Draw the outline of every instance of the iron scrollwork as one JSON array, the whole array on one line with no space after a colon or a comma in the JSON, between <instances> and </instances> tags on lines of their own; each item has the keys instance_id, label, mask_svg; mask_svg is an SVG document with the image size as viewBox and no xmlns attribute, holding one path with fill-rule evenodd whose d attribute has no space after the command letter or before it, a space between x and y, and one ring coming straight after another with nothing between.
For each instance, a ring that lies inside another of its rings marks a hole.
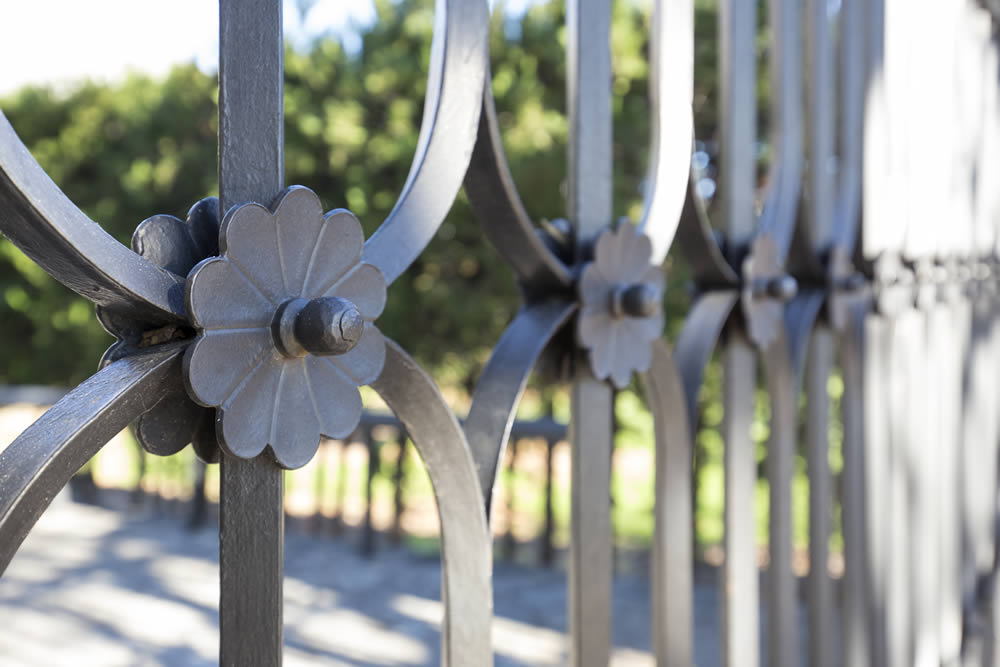
<instances>
[{"instance_id":1,"label":"iron scrollwork","mask_svg":"<svg viewBox=\"0 0 1000 667\"><path fill-rule=\"evenodd\" d=\"M186 221L157 215L138 226L130 252L72 204L32 158L4 117L0 116L0 231L52 276L96 304L100 321L119 340L107 351L98 374L70 393L0 455L0 527L3 568L56 492L112 435L137 418L140 442L151 453L170 455L192 440L200 457L211 462L220 456L252 457L268 444L278 464L296 468L311 459L321 434L344 437L355 428L362 407L357 386L372 383L411 432L438 494L444 544L442 560L447 600L442 648L448 664L490 664L490 534L469 447L445 401L412 359L380 334L373 322L384 308L387 287L418 256L438 228L461 186L476 137L488 50L488 8L485 2L441 0L434 32L424 116L413 166L395 208L366 244L354 216L340 209L324 216L317 197L304 187L284 190L271 208L253 202L222 211L213 197L194 205ZM224 200L238 192L268 190L269 172L281 173L280 75L261 89L253 85L260 72L243 65L246 44L263 44L258 54L268 72L281 71L280 2L221 2L220 182ZM268 595L227 594L227 574L223 574L221 660L237 660L246 636L228 630L236 619L258 618L265 597L266 613L280 618L280 581L280 551L267 546L267 568L244 580ZM223 496L244 497L247 475L267 478L268 497L280 504L280 478L265 468L239 468L224 461ZM250 512L238 508L221 512L233 535L249 535L256 520L269 535L282 515L269 507ZM261 174L249 174L241 131L262 133ZM254 638L254 656L280 656L281 631ZM223 554L220 561L234 573L254 566ZM239 195L236 203L268 195Z\"/></svg>"},{"instance_id":2,"label":"iron scrollwork","mask_svg":"<svg viewBox=\"0 0 1000 667\"><path fill-rule=\"evenodd\" d=\"M181 280L185 279L190 270L201 260L218 255L219 223L219 203L217 198L210 197L197 202L190 210L185 221L170 215L155 215L140 223L132 237L132 250ZM154 455L169 456L178 452L190 442L199 458L207 463L218 463L219 453L215 427L214 411L206 409L193 402L184 391L174 390L149 411L138 418L134 430L137 440L146 451ZM119 339L107 349L100 362L101 368L117 360L140 353L145 349L171 341L188 341L195 333L188 322L165 325L117 314L99 305L96 309L97 318L107 332Z\"/></svg>"},{"instance_id":3,"label":"iron scrollwork","mask_svg":"<svg viewBox=\"0 0 1000 667\"><path fill-rule=\"evenodd\" d=\"M568 219L537 225L521 202L503 152L488 70L488 7L485 1L439 0L423 119L414 161L396 205L368 241L349 211L324 212L315 193L282 184L280 3L275 0L221 1L220 200L196 203L185 221L161 214L140 224L129 252L72 204L47 177L0 115L0 231L59 281L97 304L100 323L117 337L96 374L67 395L0 455L0 570L7 564L58 488L115 433L133 420L146 451L169 456L192 441L201 459L222 461L222 654L228 665L281 654L281 472L310 460L321 436L347 436L361 415L360 385L371 384L413 438L435 489L442 529L443 654L446 665L491 665L491 497L519 401L548 348L572 384L571 655L577 664L608 664L611 554L608 514L613 395L639 375L654 416L657 494L652 564L653 648L662 664L693 664L691 470L697 399L706 366L717 347L722 357L726 482L725 642L728 664L754 664L758 651L756 556L752 511L758 465L749 433L761 360L772 407L766 465L770 491L769 654L776 665L796 663L796 594L791 562L790 493L802 389L805 384L812 563L825 563L831 515L827 385L839 346L844 383L845 660L881 664L909 649L898 641L912 622L923 638L936 632L930 575L916 585L912 615L904 569L887 571L888 556L912 551L904 566L952 575L941 600L954 612L942 630L942 663L958 661L965 601L985 609L996 570L995 498L965 498L963 534L941 530L946 549L908 549L909 525L925 547L936 536L921 510L939 487L929 456L933 437L997 426L963 391L995 397L997 352L995 207L982 187L958 218L975 220L945 248L901 193L914 174L890 173L923 147L909 135L934 115L897 123L893 115L915 108L905 84L886 85L884 72L933 71L919 39L954 3L915 8L911 25L886 20L882 1L843 0L836 30L826 0L771 0L773 107L769 186L758 212L756 133L756 2L719 2L722 184L718 219L711 219L689 180L693 96L694 0L654 3L650 84L653 147L642 220L611 225L610 6L600 0L570 0L567 6L568 96L571 137ZM432 238L463 185L484 231L516 274L525 302L497 344L477 384L467 419L461 424L426 371L375 326L390 287ZM672 353L663 336L664 258L674 242L692 265L696 294ZM811 665L830 659L832 598L824 567L814 567L808 581ZM998 132L970 142L964 172L989 174ZM969 468L996 456L995 438L944 462ZM940 417L927 409L937 372L954 404ZM997 60L988 14L970 4L985 53ZM941 183L950 163L937 154L919 164ZM968 538L978 561L963 582L961 539ZM263 618L266 636L245 648L246 623ZM832 173L836 120L841 121L837 176ZM248 63L258 57L271 74L265 82ZM996 94L967 107L997 109ZM841 86L834 83L836 47L841 51ZM858 249L862 193L867 224ZM246 555L241 537L267 553Z\"/></svg>"}]
</instances>

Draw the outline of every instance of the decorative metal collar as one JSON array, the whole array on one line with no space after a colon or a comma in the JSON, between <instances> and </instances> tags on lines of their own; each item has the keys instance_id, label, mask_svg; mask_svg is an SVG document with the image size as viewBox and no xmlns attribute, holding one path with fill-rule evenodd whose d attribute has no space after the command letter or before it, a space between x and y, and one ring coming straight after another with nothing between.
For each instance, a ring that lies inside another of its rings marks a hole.
<instances>
[{"instance_id":1,"label":"decorative metal collar","mask_svg":"<svg viewBox=\"0 0 1000 667\"><path fill-rule=\"evenodd\" d=\"M661 268L651 263L652 249L650 238L626 221L618 224L616 229L605 229L598 238L594 247L594 260L584 265L577 286L581 309L577 322L578 343L587 350L592 371L597 379L610 379L620 390L628 385L633 372L649 371L652 360L652 343L662 334L664 323L662 304L664 289L664 276Z\"/></svg>"},{"instance_id":2,"label":"decorative metal collar","mask_svg":"<svg viewBox=\"0 0 1000 667\"><path fill-rule=\"evenodd\" d=\"M826 296L825 309L828 323L837 332L842 332L847 324L850 310L855 303L868 297L867 282L863 274L856 270L847 251L843 247L838 245L833 248L829 255L826 266Z\"/></svg>"},{"instance_id":3,"label":"decorative metal collar","mask_svg":"<svg viewBox=\"0 0 1000 667\"><path fill-rule=\"evenodd\" d=\"M797 281L783 270L776 243L769 236L763 235L755 239L748 254L742 264L743 286L741 292L741 302L748 335L761 349L767 348L778 336L778 327L783 326L783 318L785 303L794 297L798 289Z\"/></svg>"},{"instance_id":4,"label":"decorative metal collar","mask_svg":"<svg viewBox=\"0 0 1000 667\"><path fill-rule=\"evenodd\" d=\"M376 380L385 361L385 340L373 322L382 313L386 300L386 282L379 268L361 261L364 238L360 223L349 211L338 209L324 215L319 198L308 188L293 186L282 193L270 209L254 202L232 208L222 221L219 244L222 256L202 261L188 275L186 291L187 312L199 334L184 356L185 381L190 396L200 405L216 408L219 443L231 455L250 460L268 447L279 465L295 469L307 463L316 452L322 434L332 438L346 437L357 427L363 410L358 387Z\"/></svg>"},{"instance_id":5,"label":"decorative metal collar","mask_svg":"<svg viewBox=\"0 0 1000 667\"><path fill-rule=\"evenodd\" d=\"M199 201L191 208L185 221L169 215L155 215L142 222L133 234L131 246L135 252L182 279L200 260L218 255L219 223L219 200L213 196ZM209 463L218 461L219 453L214 424L214 412L196 404L181 390L166 396L136 421L135 434L142 447L151 454L165 456L176 454L190 442L198 457ZM194 337L193 329L180 325L161 326L117 314L98 306L96 315L103 327L118 339L104 354L100 364L102 368L114 361L159 344Z\"/></svg>"}]
</instances>

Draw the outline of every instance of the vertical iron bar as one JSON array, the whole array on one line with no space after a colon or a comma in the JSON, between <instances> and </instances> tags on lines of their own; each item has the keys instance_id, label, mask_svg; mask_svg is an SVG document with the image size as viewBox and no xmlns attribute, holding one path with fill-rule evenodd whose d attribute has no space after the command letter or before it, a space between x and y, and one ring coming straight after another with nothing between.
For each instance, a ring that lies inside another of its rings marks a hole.
<instances>
[{"instance_id":1,"label":"vertical iron bar","mask_svg":"<svg viewBox=\"0 0 1000 667\"><path fill-rule=\"evenodd\" d=\"M553 532L554 527L553 504L553 490L552 486L553 472L553 455L555 443L552 439L546 439L545 491L545 503L544 526L541 549L541 562L548 567L552 564L554 557Z\"/></svg>"},{"instance_id":2,"label":"vertical iron bar","mask_svg":"<svg viewBox=\"0 0 1000 667\"><path fill-rule=\"evenodd\" d=\"M653 414L656 445L654 523L650 601L652 609L652 648L659 667L687 667L694 662L693 566L692 497L692 439L687 416L688 408L681 380L664 341L660 341L654 346L651 370L643 377L646 400Z\"/></svg>"},{"instance_id":3,"label":"vertical iron bar","mask_svg":"<svg viewBox=\"0 0 1000 667\"><path fill-rule=\"evenodd\" d=\"M832 483L828 457L829 399L827 383L832 367L833 342L830 330L820 324L813 332L806 369L807 420L806 425L807 466L809 485L809 559L810 565L808 582L809 626L809 666L820 667L833 664L833 599L828 567L831 520Z\"/></svg>"},{"instance_id":4,"label":"vertical iron bar","mask_svg":"<svg viewBox=\"0 0 1000 667\"><path fill-rule=\"evenodd\" d=\"M793 667L799 663L797 616L797 583L792 564L792 484L794 475L797 435L799 382L791 360L786 336L781 336L764 353L764 365L771 408L770 435L767 446L766 471L769 488L769 563L766 576L767 618L767 648L768 664L774 667Z\"/></svg>"},{"instance_id":5,"label":"vertical iron bar","mask_svg":"<svg viewBox=\"0 0 1000 667\"><path fill-rule=\"evenodd\" d=\"M769 54L769 77L772 83L771 106L769 113L772 155L768 178L768 195L759 227L775 242L780 257L787 257L795 228L794 222L799 205L802 184L803 152L803 69L802 0L768 0L768 19L771 35ZM790 259L805 259L796 253Z\"/></svg>"},{"instance_id":6,"label":"vertical iron bar","mask_svg":"<svg viewBox=\"0 0 1000 667\"><path fill-rule=\"evenodd\" d=\"M361 552L364 556L370 558L374 556L376 551L375 536L373 521L373 488L374 478L380 466L379 446L372 434L372 428L369 426L362 431L368 457L365 490L365 514L363 524Z\"/></svg>"},{"instance_id":7,"label":"vertical iron bar","mask_svg":"<svg viewBox=\"0 0 1000 667\"><path fill-rule=\"evenodd\" d=\"M193 491L192 502L186 525L188 529L195 529L204 525L207 521L208 509L206 491L206 473L207 467L205 463L200 460L196 460L193 464L195 468L195 477Z\"/></svg>"},{"instance_id":8,"label":"vertical iron bar","mask_svg":"<svg viewBox=\"0 0 1000 667\"><path fill-rule=\"evenodd\" d=\"M750 242L756 222L754 217L756 173L755 131L756 117L756 3L743 0L724 0L720 3L718 47L719 54L720 116L720 192L724 227L730 252L742 252Z\"/></svg>"},{"instance_id":9,"label":"vertical iron bar","mask_svg":"<svg viewBox=\"0 0 1000 667\"><path fill-rule=\"evenodd\" d=\"M571 397L573 409L570 425L571 444L574 448L571 455L571 534L569 572L570 636L570 663L576 667L607 665L609 660L611 637L612 552L609 504L610 491L610 444L612 438L611 391L607 384L594 379L586 369L580 372L573 384Z\"/></svg>"},{"instance_id":10,"label":"vertical iron bar","mask_svg":"<svg viewBox=\"0 0 1000 667\"><path fill-rule=\"evenodd\" d=\"M908 375L912 338L918 334L915 330L918 313L910 307L892 319L888 355L890 446L889 474L881 483L887 485L889 493L888 516L888 547L886 565L886 583L888 667L908 667L912 665L914 602L913 582L911 576L913 559L912 546L913 533L911 520L913 475L912 435L909 393L911 389Z\"/></svg>"},{"instance_id":11,"label":"vertical iron bar","mask_svg":"<svg viewBox=\"0 0 1000 667\"><path fill-rule=\"evenodd\" d=\"M314 462L315 467L312 473L312 492L314 500L313 512L307 524L307 530L312 534L319 534L321 530L323 517L322 509L325 492L325 484L327 476L326 456L330 442L325 440L320 443Z\"/></svg>"},{"instance_id":12,"label":"vertical iron bar","mask_svg":"<svg viewBox=\"0 0 1000 667\"><path fill-rule=\"evenodd\" d=\"M843 525L845 570L843 582L842 626L843 630L843 664L855 667L868 667L873 664L871 657L871 611L869 605L869 594L865 516L866 498L865 482L863 341L863 313L856 308L839 340L839 357L844 389L841 400L841 411L843 427L842 453L843 459L841 494Z\"/></svg>"},{"instance_id":13,"label":"vertical iron bar","mask_svg":"<svg viewBox=\"0 0 1000 667\"><path fill-rule=\"evenodd\" d=\"M350 441L354 434L337 442L335 461L333 468L336 475L334 490L335 502L333 516L331 522L331 532L336 535L342 532L345 528L344 513L347 495L348 457L348 449Z\"/></svg>"},{"instance_id":14,"label":"vertical iron bar","mask_svg":"<svg viewBox=\"0 0 1000 667\"><path fill-rule=\"evenodd\" d=\"M508 448L510 452L510 460L508 468L507 481L505 485L505 499L506 517L502 547L503 558L509 561L514 559L516 547L515 537L513 531L513 521L515 509L514 501L515 493L515 477L517 469L517 457L520 440L512 437Z\"/></svg>"},{"instance_id":15,"label":"vertical iron bar","mask_svg":"<svg viewBox=\"0 0 1000 667\"><path fill-rule=\"evenodd\" d=\"M753 444L749 437L756 380L755 351L740 334L732 332L722 352L724 382L723 391L724 417L722 430L725 444L724 542L725 558L722 576L724 651L724 664L730 667L755 667L759 662L759 591L754 512L757 461Z\"/></svg>"},{"instance_id":16,"label":"vertical iron bar","mask_svg":"<svg viewBox=\"0 0 1000 667\"><path fill-rule=\"evenodd\" d=\"M939 485L936 498L939 509L936 538L939 552L939 609L937 617L941 658L941 664L957 664L960 657L962 632L961 567L961 525L958 500L960 492L958 467L963 446L959 431L960 398L962 393L961 374L966 331L963 326L964 303L960 302L940 305L933 311L930 319L931 331L930 348L937 358L940 380L937 389L940 393L942 414L935 439L940 445Z\"/></svg>"},{"instance_id":17,"label":"vertical iron bar","mask_svg":"<svg viewBox=\"0 0 1000 667\"><path fill-rule=\"evenodd\" d=\"M916 313L909 368L911 427L910 447L912 496L910 502L913 532L911 537L913 600L915 615L911 631L914 638L913 659L916 665L940 665L939 628L940 611L938 591L940 579L938 518L940 494L941 453L950 443L937 440L942 404L948 398L940 392L944 379L938 375L934 357L939 350L929 336L930 328L929 321L936 306L933 302L923 305ZM921 223L926 224L927 220L921 216Z\"/></svg>"},{"instance_id":18,"label":"vertical iron bar","mask_svg":"<svg viewBox=\"0 0 1000 667\"><path fill-rule=\"evenodd\" d=\"M756 472L755 450L749 435L756 383L755 351L741 334L731 331L725 341L722 356L724 379L725 507L724 511L725 561L721 581L722 589L725 666L754 667L759 663L759 587L754 531L755 522L754 507ZM756 166L755 140L756 108L756 3L743 0L725 0L719 4L718 47L719 54L721 163L720 193L723 210L723 223L731 262L739 259L732 254L742 252L750 242L754 229Z\"/></svg>"},{"instance_id":19,"label":"vertical iron bar","mask_svg":"<svg viewBox=\"0 0 1000 667\"><path fill-rule=\"evenodd\" d=\"M613 395L610 385L594 378L585 359L579 359L571 392L571 536L569 574L570 661L575 667L607 665L611 651L610 606L612 587L612 540L610 518L610 465L613 434L612 403ZM574 227L578 256L584 255L596 235L612 221L612 145L610 32L611 4L603 0L568 0L567 7L567 102L570 125L568 195L568 216Z\"/></svg>"},{"instance_id":20,"label":"vertical iron bar","mask_svg":"<svg viewBox=\"0 0 1000 667\"><path fill-rule=\"evenodd\" d=\"M866 531L867 550L866 561L871 619L871 665L888 665L888 595L889 531L891 526L889 477L891 440L890 436L891 414L889 371L892 336L892 329L885 317L871 313L866 319L864 332L863 375L865 460Z\"/></svg>"},{"instance_id":21,"label":"vertical iron bar","mask_svg":"<svg viewBox=\"0 0 1000 667\"><path fill-rule=\"evenodd\" d=\"M220 663L225 666L280 665L282 660L283 615L282 611L283 569L283 473L267 456L247 461L224 455L220 467ZM219 125L219 166L221 213L238 203L248 201L270 202L283 187L283 64L282 9L280 0L220 0Z\"/></svg>"},{"instance_id":22,"label":"vertical iron bar","mask_svg":"<svg viewBox=\"0 0 1000 667\"><path fill-rule=\"evenodd\" d=\"M405 510L404 485L406 481L405 470L405 465L407 453L407 436L402 432L397 432L398 450L396 461L396 467L394 471L394 513L391 537L393 543L398 544L402 541L402 516Z\"/></svg>"},{"instance_id":23,"label":"vertical iron bar","mask_svg":"<svg viewBox=\"0 0 1000 667\"><path fill-rule=\"evenodd\" d=\"M819 324L812 334L806 366L807 417L806 424L807 467L809 483L809 544L810 566L808 579L809 641L809 664L821 667L833 664L833 600L828 568L828 545L831 521L832 483L828 460L829 397L827 391L827 381L832 368L833 342L829 329ZM819 261L830 249L834 234L834 210L835 182L830 163L834 156L835 118L835 78L832 34L827 0L809 0L807 14L808 145L809 149L807 212L811 254Z\"/></svg>"},{"instance_id":24,"label":"vertical iron bar","mask_svg":"<svg viewBox=\"0 0 1000 667\"><path fill-rule=\"evenodd\" d=\"M1000 398L996 380L1000 358L1000 325L992 309L992 303L979 303L979 317L981 329L977 358L974 363L973 396L969 401L976 406L972 411L972 429L967 432L967 440L975 443L975 453L968 460L970 466L966 474L966 484L974 489L971 500L972 536L972 561L966 566L973 568L970 577L975 584L974 603L981 617L985 639L983 664L996 665L1000 660L1000 648L998 644L1000 621L997 605L999 580L996 575L998 488L997 484L998 444L999 438L996 404Z\"/></svg>"},{"instance_id":25,"label":"vertical iron bar","mask_svg":"<svg viewBox=\"0 0 1000 667\"><path fill-rule=\"evenodd\" d=\"M828 250L833 237L835 184L830 162L834 155L835 119L835 86L833 46L828 13L829 0L810 0L807 13L809 47L807 51L808 67L807 73L809 105L807 113L809 158L808 210L809 228L814 252Z\"/></svg>"}]
</instances>

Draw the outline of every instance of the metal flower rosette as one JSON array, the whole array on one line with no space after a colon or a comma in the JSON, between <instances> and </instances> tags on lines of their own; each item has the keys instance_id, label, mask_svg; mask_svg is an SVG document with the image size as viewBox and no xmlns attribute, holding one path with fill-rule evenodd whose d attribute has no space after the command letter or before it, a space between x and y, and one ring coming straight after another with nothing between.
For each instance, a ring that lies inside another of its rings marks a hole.
<instances>
[{"instance_id":1,"label":"metal flower rosette","mask_svg":"<svg viewBox=\"0 0 1000 667\"><path fill-rule=\"evenodd\" d=\"M649 238L637 230L635 226L625 221L601 234L595 245L594 260L584 266L578 284L580 303L577 331L579 342L588 353L592 370L598 379L610 379L617 388L626 388L634 373L648 372L652 363L652 343L662 335L664 324L663 303L665 278L661 268L651 264L652 246Z\"/></svg>"},{"instance_id":2,"label":"metal flower rosette","mask_svg":"<svg viewBox=\"0 0 1000 667\"><path fill-rule=\"evenodd\" d=\"M202 261L187 276L186 303L191 322L199 333L184 355L185 382L191 397L202 406L216 408L219 443L231 455L251 459L268 447L278 464L288 468L301 467L313 457L322 435L337 439L349 435L359 423L363 404L357 387L373 382L382 371L386 343L374 323L386 304L386 284L379 268L361 261L363 234L359 221L345 209L324 214L318 196L304 187L294 187L281 194L272 211L260 204L245 204L231 209L222 221L219 242L220 256Z\"/></svg>"}]
</instances>

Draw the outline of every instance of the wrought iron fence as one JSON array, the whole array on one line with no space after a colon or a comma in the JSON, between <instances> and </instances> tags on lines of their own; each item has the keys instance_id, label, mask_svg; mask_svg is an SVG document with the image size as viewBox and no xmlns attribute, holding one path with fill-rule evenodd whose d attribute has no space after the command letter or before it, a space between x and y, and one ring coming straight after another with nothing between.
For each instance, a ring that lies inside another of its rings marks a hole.
<instances>
[{"instance_id":1,"label":"wrought iron fence","mask_svg":"<svg viewBox=\"0 0 1000 667\"><path fill-rule=\"evenodd\" d=\"M296 508L287 485L284 490L285 521L298 531L317 536L339 536L353 526L359 529L358 547L363 556L374 557L378 549L380 530L389 544L401 545L404 537L404 515L411 511L422 515L429 509L424 497L407 498L408 473L408 465L412 444L398 420L390 414L364 411L355 431L342 440L321 442L312 469L303 468L311 474L309 493L311 509L307 514ZM107 479L105 474L96 475L92 467L83 468L69 481L73 499L114 509L148 509L156 514L181 518L189 529L201 529L217 523L218 488L207 473L207 463L197 458L166 475L151 463L152 456L136 442L134 481L128 472L115 479ZM567 438L566 426L549 417L513 422L510 438L510 453L500 465L511 478L523 472L517 450L540 444L544 463L534 491L544 499L537 534L529 537L530 562L553 566L559 548L554 503L557 483L554 459L556 447ZM47 409L68 393L66 389L41 386L0 386L0 408L11 406L17 416L26 407L31 412ZM515 499L512 487L503 491L505 521L493 529L501 557L513 560L522 549L512 525ZM377 519L375 480L380 473L391 485L389 516ZM348 458L362 459L360 465L350 466Z\"/></svg>"},{"instance_id":2,"label":"wrought iron fence","mask_svg":"<svg viewBox=\"0 0 1000 667\"><path fill-rule=\"evenodd\" d=\"M651 593L654 652L660 664L692 664L691 433L705 364L718 354L724 371L725 531L722 640L728 665L779 664L800 661L791 552L790 482L797 431L804 428L810 484L810 558L825 564L834 491L828 464L829 377L836 364L844 377L842 490L845 563L843 602L836 605L826 568L812 567L807 582L809 665L829 664L838 651L849 665L955 664L962 659L993 664L996 647L998 401L997 253L998 53L990 9L968 0L918 4L904 0L769 0L772 157L762 193L758 188L756 2L719 0L720 183L711 208L689 191L692 133L693 0L658 0L654 9L651 85L653 140L644 215L638 225L612 223L610 3L593 0L567 2L567 102L570 124L567 218L538 227L521 203L505 161L489 81L488 6L475 0L439 0L422 129L413 166L394 210L367 242L349 211L324 212L312 191L282 183L282 30L278 0L220 1L220 199L196 203L187 221L156 215L139 226L130 252L79 211L42 172L6 122L0 123L0 230L59 281L95 302L101 322L118 337L99 373L69 393L0 455L0 563L6 564L59 487L116 432L138 418L137 437L152 454L171 454L192 442L201 458L220 461L220 660L225 665L280 664L282 648L282 469L302 466L314 455L320 436L346 436L361 419L357 386L371 383L410 433L435 488L442 534L443 661L455 665L491 665L490 505L496 474L525 382L539 362L571 391L572 493L568 579L571 661L578 666L608 663L612 557L609 511L613 394L639 372L655 419L657 495ZM459 422L426 372L375 327L391 284L423 250L463 185L486 235L513 269L525 300L482 373L465 423ZM770 498L770 562L760 593L752 517L757 468L749 432L759 364L771 407L766 469ZM672 349L662 338L663 259L673 244L692 267L697 296ZM760 643L760 598L767 608L766 641Z\"/></svg>"}]
</instances>

